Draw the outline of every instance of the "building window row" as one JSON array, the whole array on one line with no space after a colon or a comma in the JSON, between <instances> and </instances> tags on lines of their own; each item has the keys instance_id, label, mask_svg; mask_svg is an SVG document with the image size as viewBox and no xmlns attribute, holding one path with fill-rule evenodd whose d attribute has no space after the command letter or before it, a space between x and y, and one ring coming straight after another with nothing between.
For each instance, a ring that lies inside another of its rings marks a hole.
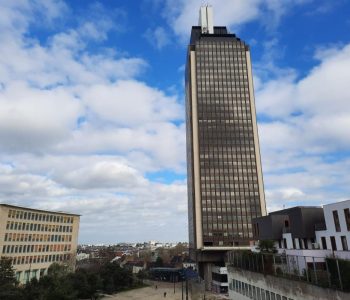
<instances>
[{"instance_id":1,"label":"building window row","mask_svg":"<svg viewBox=\"0 0 350 300\"><path fill-rule=\"evenodd\" d=\"M245 296L248 298L256 300L294 300L291 298L287 298L287 297L271 291L263 289L259 287L243 282L238 280L232 279L232 282L229 283L229 289L235 292Z\"/></svg>"},{"instance_id":2,"label":"building window row","mask_svg":"<svg viewBox=\"0 0 350 300\"><path fill-rule=\"evenodd\" d=\"M329 238L330 242L331 250L336 251L338 250L347 251L349 250L348 244L346 236L340 236L340 240L342 249L338 249L335 236L330 236ZM327 237L322 236L321 239L322 249L328 249L327 244Z\"/></svg>"},{"instance_id":3,"label":"building window row","mask_svg":"<svg viewBox=\"0 0 350 300\"><path fill-rule=\"evenodd\" d=\"M335 228L336 232L341 232L341 228L338 211L337 210L333 210L335 211L332 211ZM344 209L344 213L345 221L347 229L347 231L350 231L350 210L349 208L345 208L347 209Z\"/></svg>"},{"instance_id":4,"label":"building window row","mask_svg":"<svg viewBox=\"0 0 350 300\"><path fill-rule=\"evenodd\" d=\"M26 253L47 252L63 252L70 251L71 249L71 244L60 244L40 245L36 245L30 244L32 245L27 244L29 245L4 245L3 248L2 253L6 254L19 253Z\"/></svg>"},{"instance_id":5,"label":"building window row","mask_svg":"<svg viewBox=\"0 0 350 300\"><path fill-rule=\"evenodd\" d=\"M50 214L41 213L31 212L20 210L14 210L10 209L8 215L9 218L40 221L46 222L65 223L73 223L73 217Z\"/></svg>"},{"instance_id":6,"label":"building window row","mask_svg":"<svg viewBox=\"0 0 350 300\"><path fill-rule=\"evenodd\" d=\"M58 225L49 224L31 223L19 222L11 221L7 221L6 229L9 230L13 230L34 231L55 232L72 232L73 228L73 226Z\"/></svg>"},{"instance_id":7,"label":"building window row","mask_svg":"<svg viewBox=\"0 0 350 300\"><path fill-rule=\"evenodd\" d=\"M48 242L71 242L72 240L72 235L60 235L40 234L32 234L12 233L5 233L5 237L4 240L6 241L19 242L25 242L29 241L36 242L43 242L41 241Z\"/></svg>"},{"instance_id":8,"label":"building window row","mask_svg":"<svg viewBox=\"0 0 350 300\"><path fill-rule=\"evenodd\" d=\"M12 264L14 265L33 264L42 263L55 262L59 262L68 261L72 258L70 254L56 254L54 255L48 255L28 256L17 256L12 258Z\"/></svg>"}]
</instances>

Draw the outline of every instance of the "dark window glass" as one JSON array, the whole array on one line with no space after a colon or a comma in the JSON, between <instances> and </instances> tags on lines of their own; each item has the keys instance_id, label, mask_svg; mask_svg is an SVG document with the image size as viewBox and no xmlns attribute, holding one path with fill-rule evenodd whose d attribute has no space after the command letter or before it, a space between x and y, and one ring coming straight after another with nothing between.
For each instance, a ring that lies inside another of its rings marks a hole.
<instances>
[{"instance_id":1,"label":"dark window glass","mask_svg":"<svg viewBox=\"0 0 350 300\"><path fill-rule=\"evenodd\" d=\"M347 230L350 231L350 210L349 208L345 208L347 209L344 209L345 220L346 222Z\"/></svg>"},{"instance_id":2,"label":"dark window glass","mask_svg":"<svg viewBox=\"0 0 350 300\"><path fill-rule=\"evenodd\" d=\"M330 238L332 250L334 251L338 250L337 249L335 238L336 237L332 236Z\"/></svg>"},{"instance_id":3,"label":"dark window glass","mask_svg":"<svg viewBox=\"0 0 350 300\"><path fill-rule=\"evenodd\" d=\"M343 249L341 250L345 251L348 251L348 247L347 240L346 236L341 236L342 247Z\"/></svg>"},{"instance_id":4,"label":"dark window glass","mask_svg":"<svg viewBox=\"0 0 350 300\"><path fill-rule=\"evenodd\" d=\"M326 237L325 239L325 237L321 237L322 249L327 249Z\"/></svg>"},{"instance_id":5,"label":"dark window glass","mask_svg":"<svg viewBox=\"0 0 350 300\"><path fill-rule=\"evenodd\" d=\"M341 230L339 219L338 212L339 211L335 210L333 212L333 217L336 231L338 232L342 231Z\"/></svg>"}]
</instances>

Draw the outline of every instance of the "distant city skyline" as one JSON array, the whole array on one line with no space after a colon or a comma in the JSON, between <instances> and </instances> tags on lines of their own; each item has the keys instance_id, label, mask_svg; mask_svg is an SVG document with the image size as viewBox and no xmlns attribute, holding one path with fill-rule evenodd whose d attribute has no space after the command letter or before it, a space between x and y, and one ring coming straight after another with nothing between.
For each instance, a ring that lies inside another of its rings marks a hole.
<instances>
[{"instance_id":1,"label":"distant city skyline","mask_svg":"<svg viewBox=\"0 0 350 300\"><path fill-rule=\"evenodd\" d=\"M198 23L198 11L202 0L84 1L84 5L73 0L29 0L19 1L3 0L0 5L0 159L0 203L81 214L79 244L133 242L148 240L188 241L185 130L184 64L191 26ZM258 125L267 207L268 211L299 205L320 205L350 198L350 142L348 135L350 112L348 83L350 76L350 20L347 13L350 8L348 1L304 1L234 0L225 2L212 0L216 26L225 25L251 46Z\"/></svg>"}]
</instances>

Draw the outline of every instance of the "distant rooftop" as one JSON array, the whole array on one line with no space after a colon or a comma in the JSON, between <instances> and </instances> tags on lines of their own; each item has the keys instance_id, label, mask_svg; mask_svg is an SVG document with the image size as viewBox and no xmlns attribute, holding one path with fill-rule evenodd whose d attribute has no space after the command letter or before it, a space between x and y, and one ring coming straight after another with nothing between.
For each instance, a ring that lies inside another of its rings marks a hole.
<instances>
[{"instance_id":1,"label":"distant rooftop","mask_svg":"<svg viewBox=\"0 0 350 300\"><path fill-rule=\"evenodd\" d=\"M336 205L340 203L349 202L350 202L350 199L346 200L344 200L336 202L325 204L322 206Z\"/></svg>"},{"instance_id":2,"label":"distant rooftop","mask_svg":"<svg viewBox=\"0 0 350 300\"><path fill-rule=\"evenodd\" d=\"M4 203L0 203L0 206L2 206L17 209L22 209L34 211L41 212L50 213L66 215L78 216L82 216L80 214L68 213L69 212L57 211L46 210L31 208L25 207L12 205Z\"/></svg>"},{"instance_id":3,"label":"distant rooftop","mask_svg":"<svg viewBox=\"0 0 350 300\"><path fill-rule=\"evenodd\" d=\"M296 206L294 207L286 208L284 209L271 212L269 212L269 215L284 214L290 212L288 211L297 210L317 210L322 209L322 206Z\"/></svg>"}]
</instances>

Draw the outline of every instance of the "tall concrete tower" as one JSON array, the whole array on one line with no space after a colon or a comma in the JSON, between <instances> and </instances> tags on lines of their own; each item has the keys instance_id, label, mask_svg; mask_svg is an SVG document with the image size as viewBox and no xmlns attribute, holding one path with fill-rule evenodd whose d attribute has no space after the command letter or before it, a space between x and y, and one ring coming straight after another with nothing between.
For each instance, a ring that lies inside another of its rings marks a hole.
<instances>
[{"instance_id":1,"label":"tall concrete tower","mask_svg":"<svg viewBox=\"0 0 350 300\"><path fill-rule=\"evenodd\" d=\"M266 214L262 172L254 96L252 70L249 46L234 34L230 34L226 27L214 27L212 7L205 6L200 9L199 26L192 26L190 43L188 47L186 69L186 109L187 143L189 233L190 251L192 258L196 260L202 273L207 271L200 264L222 262L226 251L237 248L248 248L253 238L251 219Z\"/></svg>"}]
</instances>

